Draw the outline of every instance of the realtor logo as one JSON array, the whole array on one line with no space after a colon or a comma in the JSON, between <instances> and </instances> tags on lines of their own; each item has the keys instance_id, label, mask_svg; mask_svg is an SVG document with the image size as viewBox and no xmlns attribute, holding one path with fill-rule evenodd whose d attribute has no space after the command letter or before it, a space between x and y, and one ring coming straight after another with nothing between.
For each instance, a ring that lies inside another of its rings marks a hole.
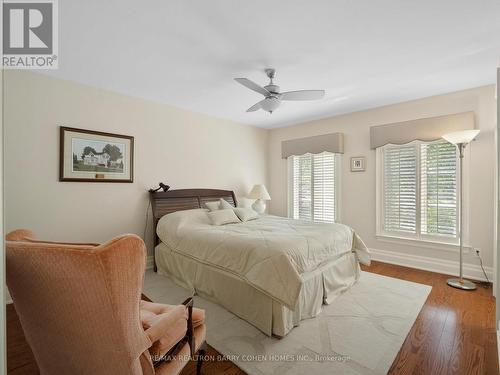
<instances>
[{"instance_id":1,"label":"realtor logo","mask_svg":"<svg viewBox=\"0 0 500 375\"><path fill-rule=\"evenodd\" d=\"M2 64L5 69L56 69L58 60L57 51L58 47L57 8L57 0L28 0L29 2L17 0L4 0L2 5L3 7L3 37L2 41L3 45L3 51Z\"/></svg>"}]
</instances>

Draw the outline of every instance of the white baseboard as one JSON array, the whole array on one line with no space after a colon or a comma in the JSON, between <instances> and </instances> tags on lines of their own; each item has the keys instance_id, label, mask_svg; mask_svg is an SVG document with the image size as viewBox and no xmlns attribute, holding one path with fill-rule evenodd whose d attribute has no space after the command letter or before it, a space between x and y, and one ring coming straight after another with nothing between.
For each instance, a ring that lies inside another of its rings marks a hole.
<instances>
[{"instance_id":1,"label":"white baseboard","mask_svg":"<svg viewBox=\"0 0 500 375\"><path fill-rule=\"evenodd\" d=\"M373 260L429 271L450 275L458 276L459 270L459 262L451 260L447 260L390 251L377 249L370 249ZM479 264L479 259L477 264L464 263L463 266L464 277L475 280L486 281L484 274ZM489 280L493 281L493 268L484 266L484 268Z\"/></svg>"},{"instance_id":2,"label":"white baseboard","mask_svg":"<svg viewBox=\"0 0 500 375\"><path fill-rule=\"evenodd\" d=\"M152 255L148 256L147 255L146 266L146 270L153 269L154 265L154 259Z\"/></svg>"}]
</instances>

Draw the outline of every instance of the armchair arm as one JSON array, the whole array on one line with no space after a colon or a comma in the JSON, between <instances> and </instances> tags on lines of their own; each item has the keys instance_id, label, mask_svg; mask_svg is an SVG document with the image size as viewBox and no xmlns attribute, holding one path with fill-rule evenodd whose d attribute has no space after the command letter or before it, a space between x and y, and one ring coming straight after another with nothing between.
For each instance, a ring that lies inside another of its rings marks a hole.
<instances>
[{"instance_id":1,"label":"armchair arm","mask_svg":"<svg viewBox=\"0 0 500 375\"><path fill-rule=\"evenodd\" d=\"M187 329L186 336L187 339L189 344L191 356L193 356L195 353L194 331L193 326L192 314L194 302L192 297L189 297L181 304L187 307L188 313Z\"/></svg>"}]
</instances>

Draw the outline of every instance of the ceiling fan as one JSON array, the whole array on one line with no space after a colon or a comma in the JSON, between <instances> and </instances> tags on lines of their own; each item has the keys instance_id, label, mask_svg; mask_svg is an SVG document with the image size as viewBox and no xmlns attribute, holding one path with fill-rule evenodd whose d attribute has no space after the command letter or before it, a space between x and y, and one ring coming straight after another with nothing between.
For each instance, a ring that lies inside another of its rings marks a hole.
<instances>
[{"instance_id":1,"label":"ceiling fan","mask_svg":"<svg viewBox=\"0 0 500 375\"><path fill-rule=\"evenodd\" d=\"M325 90L305 90L291 91L280 93L280 87L274 84L273 80L276 75L275 69L268 68L270 69L264 69L266 74L270 80L269 84L263 87L246 78L235 78L236 81L246 87L263 95L265 98L249 108L246 112L253 112L262 109L272 114L280 105L282 100L294 101L315 100L323 98L325 94Z\"/></svg>"}]
</instances>

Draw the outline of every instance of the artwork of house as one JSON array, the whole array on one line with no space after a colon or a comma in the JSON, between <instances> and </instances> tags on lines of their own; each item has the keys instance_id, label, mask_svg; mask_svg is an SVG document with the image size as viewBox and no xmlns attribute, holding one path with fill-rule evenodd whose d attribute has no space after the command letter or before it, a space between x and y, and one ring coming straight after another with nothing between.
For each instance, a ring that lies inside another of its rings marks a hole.
<instances>
[{"instance_id":1,"label":"artwork of house","mask_svg":"<svg viewBox=\"0 0 500 375\"><path fill-rule=\"evenodd\" d=\"M104 152L98 153L90 152L89 154L85 155L83 160L85 165L95 166L99 165L104 166L108 166L109 164L110 156L108 153Z\"/></svg>"},{"instance_id":2,"label":"artwork of house","mask_svg":"<svg viewBox=\"0 0 500 375\"><path fill-rule=\"evenodd\" d=\"M71 138L72 166L72 171L79 173L89 173L89 175L94 176L96 172L109 174L113 173L118 174L124 174L125 163L131 163L123 158L127 156L125 144L119 141L120 137L116 143L110 140L90 139L83 136Z\"/></svg>"}]
</instances>

